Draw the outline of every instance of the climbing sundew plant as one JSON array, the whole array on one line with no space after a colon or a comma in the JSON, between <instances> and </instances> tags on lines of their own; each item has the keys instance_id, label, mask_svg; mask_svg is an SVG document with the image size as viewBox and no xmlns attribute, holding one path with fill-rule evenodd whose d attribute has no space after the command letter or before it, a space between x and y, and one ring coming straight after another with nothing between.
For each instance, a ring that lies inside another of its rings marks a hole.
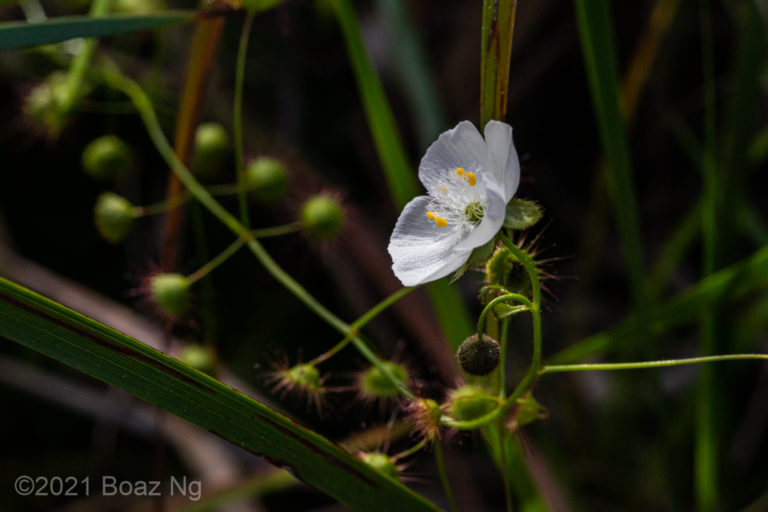
<instances>
[{"instance_id":1,"label":"climbing sundew plant","mask_svg":"<svg viewBox=\"0 0 768 512\"><path fill-rule=\"evenodd\" d=\"M4 510L349 510L373 511L616 510L768 510L768 245L766 159L768 155L767 7L761 0L610 2L606 0L470 2L215 0L198 5L188 0L25 0L0 3L0 88L3 93L0 181L0 369L3 447L0 486Z\"/></svg>"}]
</instances>

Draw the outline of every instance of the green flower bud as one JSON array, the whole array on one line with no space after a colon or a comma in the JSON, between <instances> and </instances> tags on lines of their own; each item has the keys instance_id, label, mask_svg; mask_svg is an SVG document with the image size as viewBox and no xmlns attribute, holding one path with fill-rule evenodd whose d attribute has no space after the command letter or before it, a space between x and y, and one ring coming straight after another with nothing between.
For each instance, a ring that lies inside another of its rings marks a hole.
<instances>
[{"instance_id":1,"label":"green flower bud","mask_svg":"<svg viewBox=\"0 0 768 512\"><path fill-rule=\"evenodd\" d=\"M397 396L399 391L397 385L391 380L376 366L372 366L362 374L359 382L362 395L367 397L378 398L387 398ZM406 369L402 365L389 361L384 361L383 365L397 381L397 383L402 384L407 380L408 376Z\"/></svg>"},{"instance_id":2,"label":"green flower bud","mask_svg":"<svg viewBox=\"0 0 768 512\"><path fill-rule=\"evenodd\" d=\"M504 223L504 227L511 229L520 230L526 229L537 223L541 218L543 214L541 207L535 202L523 199L513 198L507 205Z\"/></svg>"},{"instance_id":3,"label":"green flower bud","mask_svg":"<svg viewBox=\"0 0 768 512\"><path fill-rule=\"evenodd\" d=\"M323 391L322 381L319 370L312 364L307 363L303 364L299 364L282 371L282 379L286 382L289 389L293 389L302 390L311 393L317 393Z\"/></svg>"},{"instance_id":4,"label":"green flower bud","mask_svg":"<svg viewBox=\"0 0 768 512\"><path fill-rule=\"evenodd\" d=\"M111 243L119 243L126 237L132 225L134 217L134 208L131 203L124 198L111 192L106 192L98 196L94 211L96 227L103 238Z\"/></svg>"},{"instance_id":5,"label":"green flower bud","mask_svg":"<svg viewBox=\"0 0 768 512\"><path fill-rule=\"evenodd\" d=\"M246 188L253 197L258 201L265 203L273 202L284 196L288 186L288 177L284 166L279 160L268 157L261 157L252 161L246 169Z\"/></svg>"},{"instance_id":6,"label":"green flower bud","mask_svg":"<svg viewBox=\"0 0 768 512\"><path fill-rule=\"evenodd\" d=\"M452 416L459 420L465 421L477 419L493 411L498 405L498 399L492 396L479 386L470 384L461 387L451 392L449 399L449 409Z\"/></svg>"},{"instance_id":7,"label":"green flower bud","mask_svg":"<svg viewBox=\"0 0 768 512\"><path fill-rule=\"evenodd\" d=\"M200 371L211 375L215 374L216 368L215 358L211 350L204 346L196 344L185 346L179 355L179 360Z\"/></svg>"},{"instance_id":8,"label":"green flower bud","mask_svg":"<svg viewBox=\"0 0 768 512\"><path fill-rule=\"evenodd\" d=\"M82 156L82 164L83 168L89 175L98 180L105 181L113 179L117 176L127 171L130 167L132 158L129 146L118 137L113 135L104 135L90 142L83 151Z\"/></svg>"},{"instance_id":9,"label":"green flower bud","mask_svg":"<svg viewBox=\"0 0 768 512\"><path fill-rule=\"evenodd\" d=\"M457 352L457 358L462 369L467 373L471 375L480 376L488 375L498 366L500 355L500 346L498 342L489 336L483 334L482 340L478 339L477 334L473 334L464 341L460 346Z\"/></svg>"},{"instance_id":10,"label":"green flower bud","mask_svg":"<svg viewBox=\"0 0 768 512\"><path fill-rule=\"evenodd\" d=\"M229 157L230 149L230 142L228 134L224 127L220 124L211 122L201 124L197 129L195 136L195 142L193 166L192 168L196 176L204 180L213 180L218 177L226 162Z\"/></svg>"},{"instance_id":11,"label":"green flower bud","mask_svg":"<svg viewBox=\"0 0 768 512\"><path fill-rule=\"evenodd\" d=\"M379 472L395 480L399 480L400 472L397 466L388 455L377 452L364 452L359 455L364 462Z\"/></svg>"},{"instance_id":12,"label":"green flower bud","mask_svg":"<svg viewBox=\"0 0 768 512\"><path fill-rule=\"evenodd\" d=\"M532 285L529 277L524 267L517 257L505 247L501 246L495 251L493 255L486 264L485 271L485 283L493 285L500 285L510 292L519 293L528 297L532 294ZM497 290L488 294L487 300L490 300L501 293ZM499 313L510 308L504 304L504 308L495 308L494 311Z\"/></svg>"},{"instance_id":13,"label":"green flower bud","mask_svg":"<svg viewBox=\"0 0 768 512\"><path fill-rule=\"evenodd\" d=\"M339 202L329 197L320 195L310 199L304 204L301 214L301 222L305 231L312 237L321 240L326 240L334 237L339 234L342 228L344 217L343 210Z\"/></svg>"},{"instance_id":14,"label":"green flower bud","mask_svg":"<svg viewBox=\"0 0 768 512\"><path fill-rule=\"evenodd\" d=\"M517 400L514 414L510 417L507 425L511 432L515 432L519 428L540 419L545 419L549 414L548 409L535 400L529 390L525 395Z\"/></svg>"},{"instance_id":15,"label":"green flower bud","mask_svg":"<svg viewBox=\"0 0 768 512\"><path fill-rule=\"evenodd\" d=\"M67 90L68 73L61 71L56 71L49 75L29 93L25 101L23 109L27 116L37 125L44 128L51 133L58 133L65 123L66 119L62 106Z\"/></svg>"},{"instance_id":16,"label":"green flower bud","mask_svg":"<svg viewBox=\"0 0 768 512\"><path fill-rule=\"evenodd\" d=\"M151 279L151 290L153 298L162 311L167 314L173 316L179 316L187 311L189 304L189 293L190 283L187 277L177 273L163 273L155 275Z\"/></svg>"}]
</instances>

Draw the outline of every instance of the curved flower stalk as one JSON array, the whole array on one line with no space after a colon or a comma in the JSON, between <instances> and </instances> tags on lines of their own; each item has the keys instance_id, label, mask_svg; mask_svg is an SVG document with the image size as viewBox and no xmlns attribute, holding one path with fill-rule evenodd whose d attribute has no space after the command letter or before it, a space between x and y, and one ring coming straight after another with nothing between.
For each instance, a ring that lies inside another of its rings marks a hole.
<instances>
[{"instance_id":1,"label":"curved flower stalk","mask_svg":"<svg viewBox=\"0 0 768 512\"><path fill-rule=\"evenodd\" d=\"M429 195L416 197L406 205L395 226L388 249L393 261L393 271L405 286L414 286L442 278L461 268L469 259L475 249L492 241L504 224L506 206L517 190L520 177L520 164L512 139L512 128L505 123L493 120L486 124L483 138L471 122L461 121L456 127L441 134L428 149L419 166L419 178Z\"/></svg>"}]
</instances>

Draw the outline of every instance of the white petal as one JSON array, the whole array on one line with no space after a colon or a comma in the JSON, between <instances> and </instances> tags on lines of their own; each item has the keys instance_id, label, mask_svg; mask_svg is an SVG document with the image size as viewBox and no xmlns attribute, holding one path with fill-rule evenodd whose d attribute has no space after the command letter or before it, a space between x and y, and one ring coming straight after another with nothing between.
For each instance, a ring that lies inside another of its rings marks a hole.
<instances>
[{"instance_id":1,"label":"white petal","mask_svg":"<svg viewBox=\"0 0 768 512\"><path fill-rule=\"evenodd\" d=\"M470 233L457 244L455 249L460 251L467 250L471 250L484 244L491 240L501 229L505 217L506 209L506 202L497 193L495 188L490 188L486 190L487 201L486 212L481 222L473 228Z\"/></svg>"},{"instance_id":2,"label":"white petal","mask_svg":"<svg viewBox=\"0 0 768 512\"><path fill-rule=\"evenodd\" d=\"M466 234L461 229L454 226L439 228L426 217L426 210L429 200L428 196L420 196L409 202L405 207L398 220L390 240L388 250L393 260L393 271L405 286L413 286L441 278L458 269L468 258L471 253L471 249L457 251L456 246Z\"/></svg>"},{"instance_id":3,"label":"white petal","mask_svg":"<svg viewBox=\"0 0 768 512\"><path fill-rule=\"evenodd\" d=\"M486 153L485 144L479 132L471 122L462 120L456 127L441 134L438 138L427 150L420 163L419 170L419 178L428 191L432 191L432 184L459 166L469 170L486 167Z\"/></svg>"},{"instance_id":4,"label":"white petal","mask_svg":"<svg viewBox=\"0 0 768 512\"><path fill-rule=\"evenodd\" d=\"M503 184L503 197L506 204L515 194L519 185L520 177L520 166L518 156L512 138L512 127L505 123L499 121L491 120L485 125L484 132L487 155L486 160L489 172L494 176L496 181L499 185Z\"/></svg>"}]
</instances>

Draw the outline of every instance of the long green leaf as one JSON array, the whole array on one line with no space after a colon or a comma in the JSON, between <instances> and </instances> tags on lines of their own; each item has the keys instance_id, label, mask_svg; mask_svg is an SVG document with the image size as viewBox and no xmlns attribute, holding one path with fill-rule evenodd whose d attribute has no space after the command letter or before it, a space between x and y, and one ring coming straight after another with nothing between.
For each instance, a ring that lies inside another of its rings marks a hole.
<instances>
[{"instance_id":1,"label":"long green leaf","mask_svg":"<svg viewBox=\"0 0 768 512\"><path fill-rule=\"evenodd\" d=\"M277 466L288 468L300 479L356 510L399 510L434 511L439 509L401 484L377 472L321 436L301 426L266 406L150 347L111 328L0 277L0 335L28 347L184 418L250 452L265 457Z\"/></svg>"},{"instance_id":2,"label":"long green leaf","mask_svg":"<svg viewBox=\"0 0 768 512\"><path fill-rule=\"evenodd\" d=\"M583 54L604 153L611 173L610 185L617 214L617 223L625 257L629 281L636 301L643 302L643 263L641 238L631 170L628 141L619 103L618 75L611 19L607 0L576 0L575 4Z\"/></svg>"},{"instance_id":3,"label":"long green leaf","mask_svg":"<svg viewBox=\"0 0 768 512\"><path fill-rule=\"evenodd\" d=\"M626 344L642 336L659 334L673 327L698 318L702 311L713 304L727 299L735 300L752 291L768 286L768 247L756 251L746 260L725 268L710 275L691 288L671 299L649 308L644 312L633 315L614 327L586 338L559 352L547 360L547 364L565 364L583 362L589 357L614 351Z\"/></svg>"},{"instance_id":4,"label":"long green leaf","mask_svg":"<svg viewBox=\"0 0 768 512\"><path fill-rule=\"evenodd\" d=\"M114 15L106 17L93 18L86 16L60 17L37 23L15 22L0 23L0 50L20 48L56 43L80 37L99 37L150 29L186 22L195 18L199 14L194 11L167 11L160 14L135 16L136 15Z\"/></svg>"},{"instance_id":5,"label":"long green leaf","mask_svg":"<svg viewBox=\"0 0 768 512\"><path fill-rule=\"evenodd\" d=\"M350 60L362 98L369 125L392 196L399 209L420 193L415 176L407 159L391 109L378 76L367 54L358 22L349 0L331 0L344 36ZM455 349L472 331L472 325L459 295L444 279L428 285L428 291L444 333Z\"/></svg>"}]
</instances>

